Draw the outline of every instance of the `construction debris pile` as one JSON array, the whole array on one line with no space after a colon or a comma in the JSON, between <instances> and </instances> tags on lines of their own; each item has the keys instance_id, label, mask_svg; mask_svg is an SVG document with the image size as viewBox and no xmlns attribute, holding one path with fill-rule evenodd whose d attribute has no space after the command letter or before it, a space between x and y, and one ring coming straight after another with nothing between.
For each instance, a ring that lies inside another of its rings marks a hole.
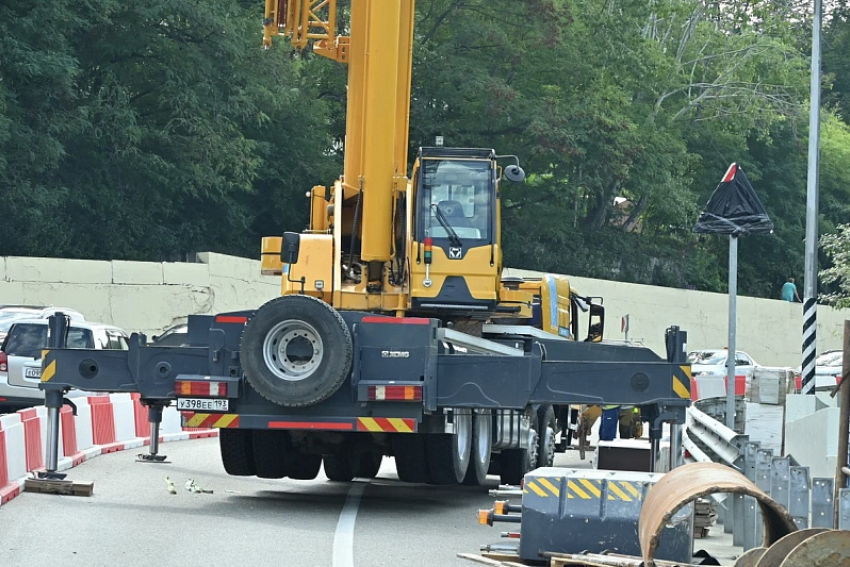
<instances>
[{"instance_id":1,"label":"construction debris pile","mask_svg":"<svg viewBox=\"0 0 850 567\"><path fill-rule=\"evenodd\" d=\"M717 514L713 502L709 499L698 498L695 502L695 506L693 526L693 532L694 538L703 538L708 536L710 527L716 524L717 518Z\"/></svg>"}]
</instances>

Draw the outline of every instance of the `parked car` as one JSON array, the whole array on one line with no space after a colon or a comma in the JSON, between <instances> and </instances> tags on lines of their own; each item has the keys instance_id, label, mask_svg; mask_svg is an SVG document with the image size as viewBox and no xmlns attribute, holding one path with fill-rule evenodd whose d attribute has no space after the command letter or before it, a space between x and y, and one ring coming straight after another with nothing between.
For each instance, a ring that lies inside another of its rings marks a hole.
<instances>
[{"instance_id":1,"label":"parked car","mask_svg":"<svg viewBox=\"0 0 850 567\"><path fill-rule=\"evenodd\" d=\"M79 312L70 308L60 307L52 307L21 305L0 305L0 345L4 339L7 333L12 324L17 320L39 318L46 318L57 312L61 312L67 315L73 320L85 321L85 317Z\"/></svg>"},{"instance_id":2,"label":"parked car","mask_svg":"<svg viewBox=\"0 0 850 567\"><path fill-rule=\"evenodd\" d=\"M700 398L722 396L726 394L725 381L727 370L726 366L728 353L728 349L703 349L688 353L687 357L691 365L692 377L699 381L698 390ZM745 393L747 385L751 382L756 368L760 366L751 356L742 351L736 351L735 371L736 381L736 394L741 396Z\"/></svg>"},{"instance_id":3,"label":"parked car","mask_svg":"<svg viewBox=\"0 0 850 567\"><path fill-rule=\"evenodd\" d=\"M840 380L843 369L843 350L835 349L837 350L827 350L816 357L815 362L815 390L831 390ZM802 367L800 366L795 369L795 379L797 392L802 389Z\"/></svg>"},{"instance_id":4,"label":"parked car","mask_svg":"<svg viewBox=\"0 0 850 567\"><path fill-rule=\"evenodd\" d=\"M189 346L188 337L188 323L183 323L169 327L162 333L158 335L154 335L148 343L152 346L159 346L178 347Z\"/></svg>"},{"instance_id":5,"label":"parked car","mask_svg":"<svg viewBox=\"0 0 850 567\"><path fill-rule=\"evenodd\" d=\"M14 322L0 348L0 405L5 409L14 409L40 404L44 398L43 392L38 388L41 374L41 350L47 348L48 332L48 319L22 319ZM129 336L124 330L114 326L100 323L72 320L69 326L67 341L67 348L125 350L129 348Z\"/></svg>"}]
</instances>

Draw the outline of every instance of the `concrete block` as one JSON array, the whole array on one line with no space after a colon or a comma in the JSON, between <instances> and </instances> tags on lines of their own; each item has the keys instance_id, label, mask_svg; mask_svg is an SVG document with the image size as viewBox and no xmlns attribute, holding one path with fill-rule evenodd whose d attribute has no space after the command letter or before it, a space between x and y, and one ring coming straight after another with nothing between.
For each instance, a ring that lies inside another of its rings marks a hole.
<instances>
[{"instance_id":1,"label":"concrete block","mask_svg":"<svg viewBox=\"0 0 850 567\"><path fill-rule=\"evenodd\" d=\"M211 287L215 300L215 312L235 311L249 309L255 309L270 300L280 296L280 279L272 276L264 276L265 281L243 282L225 278L219 278L213 279Z\"/></svg>"},{"instance_id":2,"label":"concrete block","mask_svg":"<svg viewBox=\"0 0 850 567\"><path fill-rule=\"evenodd\" d=\"M105 261L48 258L11 257L6 257L6 276L10 281L27 282L104 284L112 283L112 269L111 262Z\"/></svg>"},{"instance_id":3,"label":"concrete block","mask_svg":"<svg viewBox=\"0 0 850 567\"><path fill-rule=\"evenodd\" d=\"M818 400L815 396L798 394L788 394L786 397L786 415L785 419L786 425L793 421L795 421L807 416L815 413L819 408Z\"/></svg>"},{"instance_id":4,"label":"concrete block","mask_svg":"<svg viewBox=\"0 0 850 567\"><path fill-rule=\"evenodd\" d=\"M119 284L133 284L137 285L142 284L161 285L164 283L163 272L163 267L162 263L144 262L116 261L112 261L112 283Z\"/></svg>"},{"instance_id":5,"label":"concrete block","mask_svg":"<svg viewBox=\"0 0 850 567\"><path fill-rule=\"evenodd\" d=\"M202 264L176 263L162 263L163 277L165 285L183 285L205 287L209 287L210 283L210 277L209 266Z\"/></svg>"},{"instance_id":6,"label":"concrete block","mask_svg":"<svg viewBox=\"0 0 850 567\"><path fill-rule=\"evenodd\" d=\"M9 282L0 280L0 304L23 304L23 285L18 282Z\"/></svg>"},{"instance_id":7,"label":"concrete block","mask_svg":"<svg viewBox=\"0 0 850 567\"><path fill-rule=\"evenodd\" d=\"M799 462L810 467L812 477L832 477L835 473L838 439L838 428L839 408L826 408L796 420L787 422L785 434L785 453L791 455Z\"/></svg>"},{"instance_id":8,"label":"concrete block","mask_svg":"<svg viewBox=\"0 0 850 567\"><path fill-rule=\"evenodd\" d=\"M28 282L23 284L23 303L35 305L66 307L79 311L90 321L115 324L108 300L108 290L111 285L105 285L58 283L46 283Z\"/></svg>"},{"instance_id":9,"label":"concrete block","mask_svg":"<svg viewBox=\"0 0 850 567\"><path fill-rule=\"evenodd\" d=\"M208 252L198 253L198 260L209 266L210 279L221 278L236 279L242 281L249 282L254 281L261 277L259 260L249 259Z\"/></svg>"},{"instance_id":10,"label":"concrete block","mask_svg":"<svg viewBox=\"0 0 850 567\"><path fill-rule=\"evenodd\" d=\"M191 286L178 287L166 285L157 286L141 285L118 285L110 287L106 300L111 307L111 315L119 326L130 332L144 332L149 338L160 333L173 324L184 321L189 314L209 314L214 312L214 297L208 288ZM145 305L144 309L140 309L140 304Z\"/></svg>"}]
</instances>

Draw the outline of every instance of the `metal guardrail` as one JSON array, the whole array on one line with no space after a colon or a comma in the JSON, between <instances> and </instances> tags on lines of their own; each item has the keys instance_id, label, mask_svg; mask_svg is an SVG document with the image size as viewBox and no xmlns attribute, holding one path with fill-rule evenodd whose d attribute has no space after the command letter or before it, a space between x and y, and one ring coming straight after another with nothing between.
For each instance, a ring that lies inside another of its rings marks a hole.
<instances>
[{"instance_id":1,"label":"metal guardrail","mask_svg":"<svg viewBox=\"0 0 850 567\"><path fill-rule=\"evenodd\" d=\"M750 441L747 435L734 431L693 405L687 412L687 423L683 443L686 461L723 463L740 471L771 497L788 510L800 529L811 527L850 529L850 488L840 489L838 502L833 501L834 478L810 478L810 467L802 466L791 456L774 456L772 449L762 448L760 443ZM750 496L730 495L714 495L719 516L725 533L733 533L733 544L746 550L762 545L763 527L760 508ZM839 526L834 526L835 505L839 506Z\"/></svg>"}]
</instances>

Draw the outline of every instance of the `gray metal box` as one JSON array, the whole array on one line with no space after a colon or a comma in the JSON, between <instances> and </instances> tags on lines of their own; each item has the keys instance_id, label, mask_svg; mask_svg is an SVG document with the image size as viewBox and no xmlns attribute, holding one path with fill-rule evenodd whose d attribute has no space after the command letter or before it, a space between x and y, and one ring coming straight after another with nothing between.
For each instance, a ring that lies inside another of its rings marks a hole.
<instances>
[{"instance_id":1,"label":"gray metal box","mask_svg":"<svg viewBox=\"0 0 850 567\"><path fill-rule=\"evenodd\" d=\"M594 469L571 469L544 467L526 474L523 489L521 533L519 555L524 560L541 560L540 553L545 551L570 553L611 551L636 556L640 555L638 524L642 503L653 484L662 478L662 474L628 471L613 471ZM676 514L663 532L655 558L681 562L691 562L693 545L693 505L689 503Z\"/></svg>"}]
</instances>

